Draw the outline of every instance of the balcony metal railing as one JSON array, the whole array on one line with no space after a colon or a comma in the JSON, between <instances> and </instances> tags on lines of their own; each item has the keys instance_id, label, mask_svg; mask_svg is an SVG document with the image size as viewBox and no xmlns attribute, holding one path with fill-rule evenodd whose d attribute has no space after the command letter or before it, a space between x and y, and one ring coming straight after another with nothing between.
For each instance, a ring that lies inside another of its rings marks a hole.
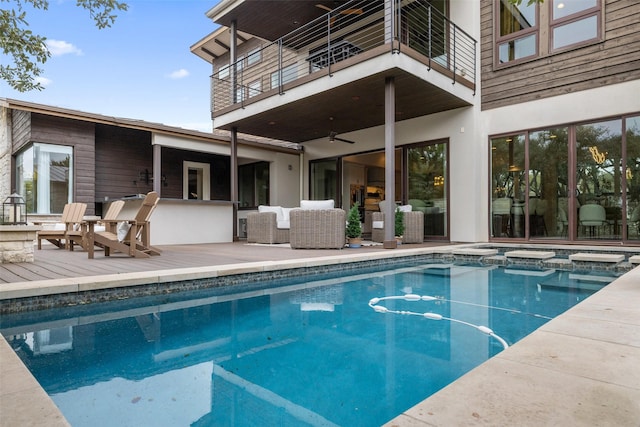
<instances>
[{"instance_id":1,"label":"balcony metal railing","mask_svg":"<svg viewBox=\"0 0 640 427\"><path fill-rule=\"evenodd\" d=\"M432 6L425 0L396 0L392 2L394 10L385 9L385 0L353 0L329 12L325 15L295 30L283 37L248 53L227 67L221 68L211 76L211 112L215 113L237 104L241 106L248 100L266 93L283 93L285 85L315 73L331 74L336 64L386 45L390 46L390 53L401 53L403 49L415 51L423 57L429 69L434 68L450 77L453 83L463 80L475 90L476 41Z\"/></svg>"}]
</instances>

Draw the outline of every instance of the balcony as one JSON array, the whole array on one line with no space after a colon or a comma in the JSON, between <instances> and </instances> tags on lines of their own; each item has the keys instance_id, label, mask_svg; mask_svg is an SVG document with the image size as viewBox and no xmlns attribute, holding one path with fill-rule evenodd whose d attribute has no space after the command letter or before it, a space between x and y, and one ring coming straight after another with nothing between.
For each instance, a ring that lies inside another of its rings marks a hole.
<instances>
[{"instance_id":1,"label":"balcony","mask_svg":"<svg viewBox=\"0 0 640 427\"><path fill-rule=\"evenodd\" d=\"M379 125L384 122L384 83L386 78L394 77L396 90L396 117L398 121L471 105L476 85L476 41L424 0L352 0L330 10L334 2L281 2L282 6L273 6L257 11L261 2L238 2L238 6L218 19L218 23L230 26L233 18L244 37L249 33L264 40L287 28L284 20L270 19L271 14L283 16L288 11L275 9L298 8L296 16L307 16L309 20L286 34L272 41L263 41L261 46L227 67L219 69L211 78L212 102L211 109L215 127L221 129L237 128L241 132L295 142L301 142L327 136L330 130L342 133ZM249 25L246 20L260 16L261 22L254 21Z\"/></svg>"}]
</instances>

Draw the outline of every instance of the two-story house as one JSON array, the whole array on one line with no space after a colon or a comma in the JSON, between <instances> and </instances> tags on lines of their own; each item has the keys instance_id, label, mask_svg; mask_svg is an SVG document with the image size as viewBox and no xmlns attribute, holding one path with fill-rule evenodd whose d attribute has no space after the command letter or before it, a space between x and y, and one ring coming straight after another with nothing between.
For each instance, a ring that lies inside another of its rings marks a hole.
<instances>
[{"instance_id":1,"label":"two-story house","mask_svg":"<svg viewBox=\"0 0 640 427\"><path fill-rule=\"evenodd\" d=\"M346 209L358 201L365 221L382 200L394 200L425 212L425 238L465 242L494 241L637 243L640 238L640 96L640 4L622 0L546 1L542 3L514 5L507 0L458 1L450 0L267 1L221 0L206 15L222 27L190 47L192 52L212 64L211 107L214 128L300 143L304 147L303 196L314 199L333 198ZM271 192L281 183L270 179Z\"/></svg>"}]
</instances>

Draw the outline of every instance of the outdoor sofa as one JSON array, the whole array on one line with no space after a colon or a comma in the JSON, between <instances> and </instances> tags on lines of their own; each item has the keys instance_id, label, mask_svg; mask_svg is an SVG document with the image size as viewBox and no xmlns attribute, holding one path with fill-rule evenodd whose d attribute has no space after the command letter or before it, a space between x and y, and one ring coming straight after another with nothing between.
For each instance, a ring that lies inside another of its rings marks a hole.
<instances>
[{"instance_id":1,"label":"outdoor sofa","mask_svg":"<svg viewBox=\"0 0 640 427\"><path fill-rule=\"evenodd\" d=\"M252 212L247 215L247 242L268 244L289 243L293 249L327 249L334 248L339 249L345 246L346 213L343 209L335 208L333 200L302 200L299 207L287 208L279 206L266 206L262 205L258 207L258 212Z\"/></svg>"}]
</instances>

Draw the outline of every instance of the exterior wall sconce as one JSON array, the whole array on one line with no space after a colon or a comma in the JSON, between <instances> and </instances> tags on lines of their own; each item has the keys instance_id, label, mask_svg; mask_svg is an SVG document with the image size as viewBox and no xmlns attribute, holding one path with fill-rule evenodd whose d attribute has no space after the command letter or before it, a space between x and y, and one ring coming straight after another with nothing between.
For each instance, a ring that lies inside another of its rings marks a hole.
<instances>
[{"instance_id":1,"label":"exterior wall sconce","mask_svg":"<svg viewBox=\"0 0 640 427\"><path fill-rule=\"evenodd\" d=\"M143 170L145 171L140 171L138 174L138 179L134 181L134 185L138 183L139 182L148 185L154 181L154 177L150 173L148 169ZM161 184L166 187L168 185L166 177L167 176L163 174L161 177Z\"/></svg>"},{"instance_id":2,"label":"exterior wall sconce","mask_svg":"<svg viewBox=\"0 0 640 427\"><path fill-rule=\"evenodd\" d=\"M17 193L13 193L5 199L2 208L2 223L5 225L26 225L27 221L26 204L23 197Z\"/></svg>"}]
</instances>

